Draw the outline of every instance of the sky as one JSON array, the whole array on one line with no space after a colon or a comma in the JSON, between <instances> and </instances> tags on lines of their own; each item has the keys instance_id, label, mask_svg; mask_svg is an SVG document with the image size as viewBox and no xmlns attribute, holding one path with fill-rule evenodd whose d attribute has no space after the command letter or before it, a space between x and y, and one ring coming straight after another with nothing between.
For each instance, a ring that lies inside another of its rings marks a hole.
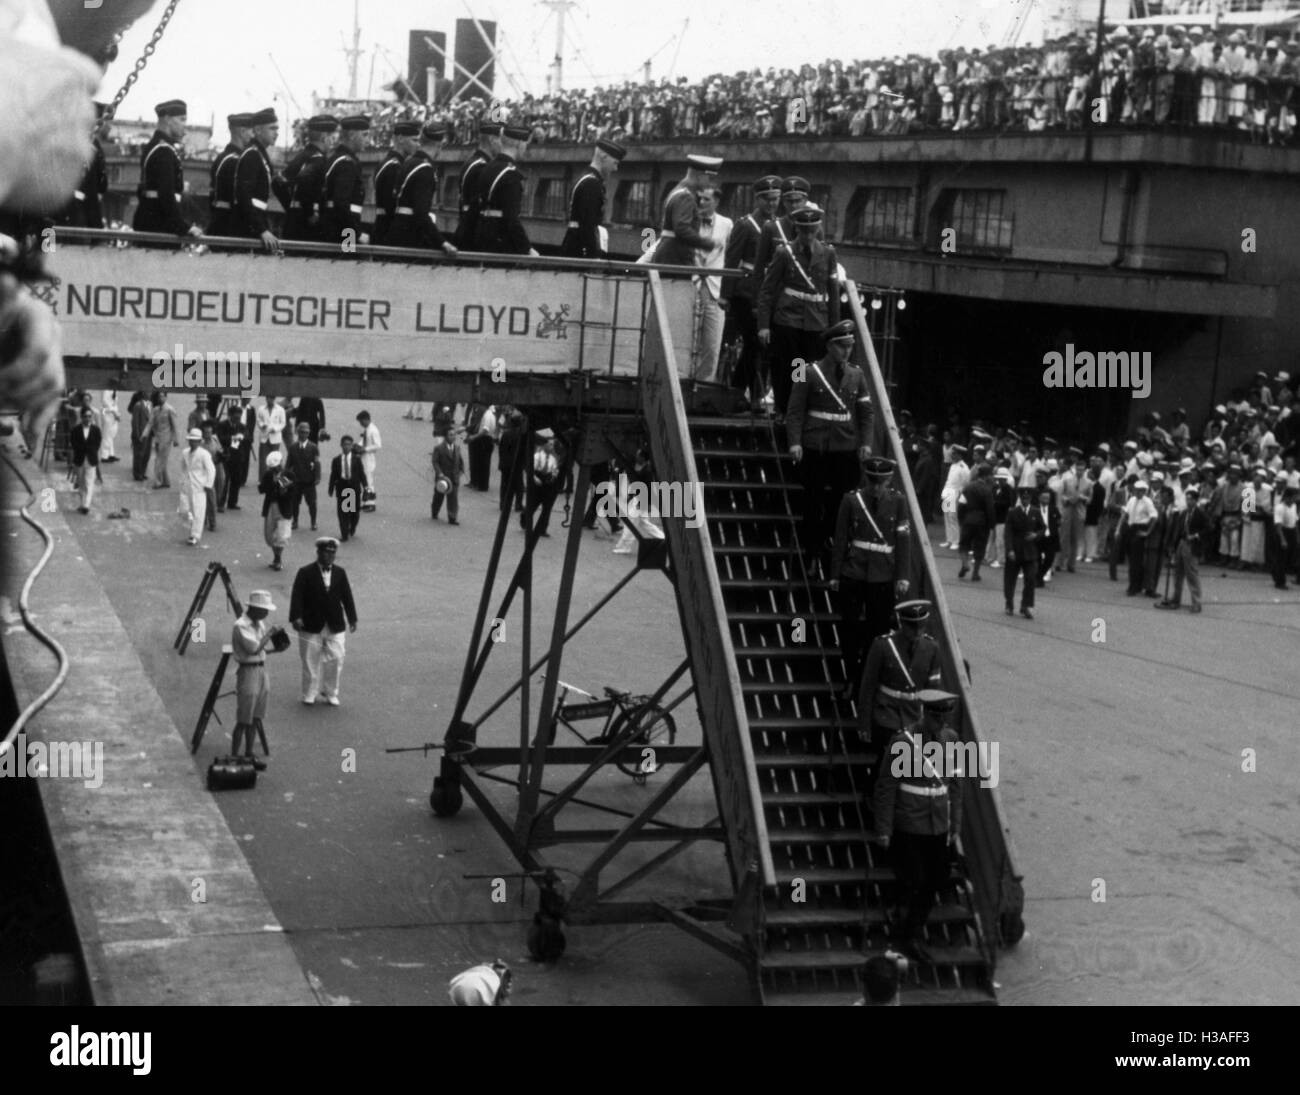
<instances>
[{"instance_id":1,"label":"sky","mask_svg":"<svg viewBox=\"0 0 1300 1095\"><path fill-rule=\"evenodd\" d=\"M346 96L350 87L344 37L351 39L354 3L360 7L362 57L358 65L360 97L388 98L382 88L406 67L408 29L444 30L452 50L457 18L496 19L503 59L520 90L542 95L555 49L557 16L540 0L181 0L161 44L118 114L124 118L152 118L153 104L172 97L188 100L191 124L203 124L236 111L277 104L283 120L313 114L313 94ZM1027 0L730 0L711 4L690 0L577 0L567 13L564 87L590 87L640 77L643 62L651 58L653 79L668 75L698 78L714 72L797 65L836 57L847 60L1001 42ZM140 54L166 4L161 0L123 38L119 60L108 70L100 98L111 98ZM1041 20L1035 10L1021 37L1022 45L1041 36ZM510 84L498 74L497 89L512 99ZM1081 0L1041 0L1059 5Z\"/></svg>"}]
</instances>

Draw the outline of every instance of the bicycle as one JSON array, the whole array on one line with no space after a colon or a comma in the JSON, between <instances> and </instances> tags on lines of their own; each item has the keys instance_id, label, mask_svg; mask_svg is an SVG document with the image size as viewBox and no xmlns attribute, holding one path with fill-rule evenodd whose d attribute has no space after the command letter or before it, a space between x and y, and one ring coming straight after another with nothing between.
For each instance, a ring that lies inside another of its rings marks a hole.
<instances>
[{"instance_id":1,"label":"bicycle","mask_svg":"<svg viewBox=\"0 0 1300 1095\"><path fill-rule=\"evenodd\" d=\"M654 746L674 744L676 735L675 722L669 713L651 701L651 697L604 687L605 699L598 699L591 693L560 680L558 684L560 689L551 726L549 743L553 744L557 727L562 725L584 744L605 746L616 743L629 747L642 746L641 754L633 761L616 761L617 767L639 784L645 783L647 776L659 770L653 752ZM584 736L573 723L604 719L600 732L590 737ZM585 697L591 702L565 703L570 692Z\"/></svg>"}]
</instances>

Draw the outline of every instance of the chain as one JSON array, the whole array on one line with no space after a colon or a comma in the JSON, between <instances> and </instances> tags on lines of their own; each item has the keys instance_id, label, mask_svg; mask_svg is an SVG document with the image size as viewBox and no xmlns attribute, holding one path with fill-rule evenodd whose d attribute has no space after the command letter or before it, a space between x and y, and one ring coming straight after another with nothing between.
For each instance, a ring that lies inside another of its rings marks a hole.
<instances>
[{"instance_id":1,"label":"chain","mask_svg":"<svg viewBox=\"0 0 1300 1095\"><path fill-rule=\"evenodd\" d=\"M134 68L127 76L123 85L114 98L104 117L104 121L113 121L119 107L147 65L148 61L153 55L177 7L179 0L170 0L150 40L145 46L141 55L135 63Z\"/></svg>"}]
</instances>

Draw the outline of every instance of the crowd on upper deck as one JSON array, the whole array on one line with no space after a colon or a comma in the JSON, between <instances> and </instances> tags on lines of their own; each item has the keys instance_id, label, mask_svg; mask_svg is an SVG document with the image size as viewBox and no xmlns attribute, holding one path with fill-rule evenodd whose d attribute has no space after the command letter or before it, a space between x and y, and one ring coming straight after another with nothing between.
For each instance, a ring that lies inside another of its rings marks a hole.
<instances>
[{"instance_id":1,"label":"crowd on upper deck","mask_svg":"<svg viewBox=\"0 0 1300 1095\"><path fill-rule=\"evenodd\" d=\"M1097 50L1096 35L1068 35L1033 45L941 50L936 57L917 54L850 61L832 60L790 68L712 75L694 82L685 79L572 90L493 103L468 97L426 106L409 101L393 105L376 120L372 139L382 145L396 120L436 118L449 124L456 144L471 144L487 114L532 128L534 143L589 143L603 137L623 142L677 139L762 140L793 135L850 138L950 131L1041 131L1099 125L1180 125L1239 131L1260 142L1289 143L1294 140L1300 78L1300 43L1281 35L1258 42L1240 30L1190 24L1167 27L1114 27Z\"/></svg>"}]
</instances>

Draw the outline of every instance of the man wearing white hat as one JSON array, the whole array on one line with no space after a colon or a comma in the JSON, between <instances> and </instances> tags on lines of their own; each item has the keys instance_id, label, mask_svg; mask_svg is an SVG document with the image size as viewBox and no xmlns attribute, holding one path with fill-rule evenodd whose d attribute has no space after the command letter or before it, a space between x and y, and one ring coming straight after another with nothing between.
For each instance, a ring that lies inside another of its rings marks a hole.
<instances>
[{"instance_id":1,"label":"man wearing white hat","mask_svg":"<svg viewBox=\"0 0 1300 1095\"><path fill-rule=\"evenodd\" d=\"M463 971L450 981L450 999L458 1006L503 1006L511 993L512 973L505 963L499 960L490 965L482 964Z\"/></svg>"},{"instance_id":2,"label":"man wearing white hat","mask_svg":"<svg viewBox=\"0 0 1300 1095\"><path fill-rule=\"evenodd\" d=\"M252 758L255 732L265 739L262 723L269 699L269 678L265 669L265 655L268 644L277 652L287 649L289 644L282 628L271 628L265 620L275 608L270 591L256 590L251 592L244 612L234 624L231 640L236 670L237 715L232 737L232 754L239 756L242 742L245 756ZM265 762L255 760L253 765L260 770L266 767ZM277 642L277 635L285 637Z\"/></svg>"},{"instance_id":3,"label":"man wearing white hat","mask_svg":"<svg viewBox=\"0 0 1300 1095\"><path fill-rule=\"evenodd\" d=\"M298 634L302 668L302 704L309 705L316 703L318 696L332 706L339 706L339 682L346 653L346 632L357 630L357 614L348 576L344 569L333 564L339 541L325 535L315 541L317 561L300 569L296 574L291 594L290 621Z\"/></svg>"},{"instance_id":4,"label":"man wearing white hat","mask_svg":"<svg viewBox=\"0 0 1300 1095\"><path fill-rule=\"evenodd\" d=\"M190 519L190 535L187 542L191 546L197 546L206 524L208 490L214 487L216 478L215 466L207 449L202 446L203 436L201 429L190 429L187 435L188 448L181 456L181 475L178 513Z\"/></svg>"}]
</instances>

